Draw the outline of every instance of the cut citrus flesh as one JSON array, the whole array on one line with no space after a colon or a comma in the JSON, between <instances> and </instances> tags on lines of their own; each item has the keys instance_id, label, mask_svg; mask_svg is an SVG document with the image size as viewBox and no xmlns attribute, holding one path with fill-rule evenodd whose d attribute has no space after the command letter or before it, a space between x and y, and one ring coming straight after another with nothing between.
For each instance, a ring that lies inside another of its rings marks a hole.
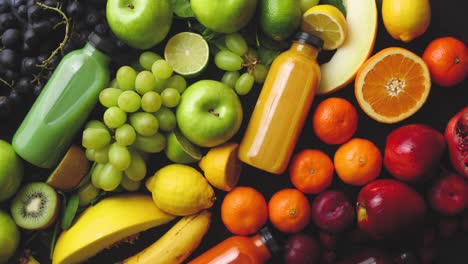
<instances>
[{"instance_id":1,"label":"cut citrus flesh","mask_svg":"<svg viewBox=\"0 0 468 264\"><path fill-rule=\"evenodd\" d=\"M198 34L190 32L181 32L171 37L165 46L164 55L165 59L172 65L174 71L182 76L189 77L195 76L204 70L208 63L209 57L209 46L203 37Z\"/></svg>"},{"instance_id":2,"label":"cut citrus flesh","mask_svg":"<svg viewBox=\"0 0 468 264\"><path fill-rule=\"evenodd\" d=\"M375 120L384 123L395 123L403 120L411 116L421 108L427 99L431 86L431 82L428 68L421 57L408 50L398 47L390 47L380 51L367 60L358 71L355 83L355 96L360 106L365 113Z\"/></svg>"},{"instance_id":3,"label":"cut citrus flesh","mask_svg":"<svg viewBox=\"0 0 468 264\"><path fill-rule=\"evenodd\" d=\"M331 5L325 4L313 6L303 14L302 24L301 26L302 30L312 34L324 40L323 49L328 50L333 50L338 48L344 43L347 33L347 23L345 18L339 9Z\"/></svg>"}]
</instances>

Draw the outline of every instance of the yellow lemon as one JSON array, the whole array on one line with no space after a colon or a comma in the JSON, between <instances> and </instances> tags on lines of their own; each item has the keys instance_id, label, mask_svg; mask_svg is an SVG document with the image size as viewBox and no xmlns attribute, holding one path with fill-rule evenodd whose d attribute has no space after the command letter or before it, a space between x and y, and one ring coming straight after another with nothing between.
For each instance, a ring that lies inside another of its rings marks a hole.
<instances>
[{"instance_id":1,"label":"yellow lemon","mask_svg":"<svg viewBox=\"0 0 468 264\"><path fill-rule=\"evenodd\" d=\"M174 215L183 216L194 214L204 209L210 208L213 204L215 200L215 194L213 189L202 174L194 168L187 165L179 164L172 164L163 167L156 172L146 186L152 188L152 197L157 207L166 212Z\"/></svg>"},{"instance_id":2,"label":"yellow lemon","mask_svg":"<svg viewBox=\"0 0 468 264\"><path fill-rule=\"evenodd\" d=\"M382 17L384 25L388 33L395 39L405 42L409 42L421 35L426 31L430 23L431 17L431 10L429 0L383 0L382 5Z\"/></svg>"},{"instance_id":3,"label":"yellow lemon","mask_svg":"<svg viewBox=\"0 0 468 264\"><path fill-rule=\"evenodd\" d=\"M199 161L199 166L203 171L206 178L211 185L223 191L229 191L236 186L240 175L241 167L241 163L238 157L238 149L239 145L238 143L230 142L210 149L204 157Z\"/></svg>"},{"instance_id":4,"label":"yellow lemon","mask_svg":"<svg viewBox=\"0 0 468 264\"><path fill-rule=\"evenodd\" d=\"M346 19L341 11L333 5L323 4L311 7L303 14L301 26L302 30L321 38L324 42L323 49L328 50L334 50L341 46L345 41L347 33L347 24Z\"/></svg>"}]
</instances>

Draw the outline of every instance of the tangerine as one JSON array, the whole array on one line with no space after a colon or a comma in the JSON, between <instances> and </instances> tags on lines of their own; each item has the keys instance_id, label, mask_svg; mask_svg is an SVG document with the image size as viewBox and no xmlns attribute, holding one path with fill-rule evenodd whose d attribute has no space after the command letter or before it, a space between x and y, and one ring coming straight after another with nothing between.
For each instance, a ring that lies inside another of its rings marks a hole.
<instances>
[{"instance_id":1,"label":"tangerine","mask_svg":"<svg viewBox=\"0 0 468 264\"><path fill-rule=\"evenodd\" d=\"M321 102L316 108L313 115L313 130L319 139L328 144L342 144L351 138L357 130L358 118L358 114L354 106L350 102L345 99L336 97L331 97Z\"/></svg>"},{"instance_id":2,"label":"tangerine","mask_svg":"<svg viewBox=\"0 0 468 264\"><path fill-rule=\"evenodd\" d=\"M378 177L381 171L382 165L382 155L380 151L374 143L366 139L358 138L353 138L338 148L334 156L334 164L336 172L340 179L344 182L351 185L360 186L364 185Z\"/></svg>"},{"instance_id":3,"label":"tangerine","mask_svg":"<svg viewBox=\"0 0 468 264\"><path fill-rule=\"evenodd\" d=\"M268 218L268 209L266 201L263 195L254 188L245 186L240 186L233 189L225 196L221 205L221 218L223 223L230 232L237 235L248 235L256 233L266 222Z\"/></svg>"},{"instance_id":4,"label":"tangerine","mask_svg":"<svg viewBox=\"0 0 468 264\"><path fill-rule=\"evenodd\" d=\"M464 80L468 73L468 47L461 41L453 37L441 37L430 42L424 51L422 58L428 66L432 80L441 87L449 87L457 84Z\"/></svg>"},{"instance_id":5,"label":"tangerine","mask_svg":"<svg viewBox=\"0 0 468 264\"><path fill-rule=\"evenodd\" d=\"M283 232L288 233L295 233L300 231L308 225L311 219L311 209L310 204L306 196L299 190L292 188L287 188L278 191L271 197L268 203L269 217L270 221L274 227Z\"/></svg>"},{"instance_id":6,"label":"tangerine","mask_svg":"<svg viewBox=\"0 0 468 264\"><path fill-rule=\"evenodd\" d=\"M327 154L319 150L313 149L305 149L294 156L291 162L289 173L292 184L299 190L307 194L318 194L330 186L333 179L334 169L333 162Z\"/></svg>"}]
</instances>

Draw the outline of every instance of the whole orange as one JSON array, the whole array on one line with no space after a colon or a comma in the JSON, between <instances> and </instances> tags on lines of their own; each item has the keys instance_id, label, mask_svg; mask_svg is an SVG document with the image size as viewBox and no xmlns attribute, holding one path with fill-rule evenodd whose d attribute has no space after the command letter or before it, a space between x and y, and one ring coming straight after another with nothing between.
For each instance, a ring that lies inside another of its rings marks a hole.
<instances>
[{"instance_id":1,"label":"whole orange","mask_svg":"<svg viewBox=\"0 0 468 264\"><path fill-rule=\"evenodd\" d=\"M266 201L263 195L252 187L242 186L234 188L225 196L221 205L221 218L223 223L230 232L237 235L248 235L256 233L266 222L268 218L268 209Z\"/></svg>"},{"instance_id":2,"label":"whole orange","mask_svg":"<svg viewBox=\"0 0 468 264\"><path fill-rule=\"evenodd\" d=\"M440 86L445 87L453 86L464 80L468 73L468 48L463 42L453 37L441 37L435 39L429 43L424 52L422 57L429 69L432 80Z\"/></svg>"},{"instance_id":3,"label":"whole orange","mask_svg":"<svg viewBox=\"0 0 468 264\"><path fill-rule=\"evenodd\" d=\"M300 231L308 225L311 219L311 211L310 204L306 196L299 190L292 188L288 188L277 191L271 198L268 203L269 219L273 226L279 230L286 233L295 233Z\"/></svg>"},{"instance_id":4,"label":"whole orange","mask_svg":"<svg viewBox=\"0 0 468 264\"><path fill-rule=\"evenodd\" d=\"M327 154L319 150L313 149L305 149L294 156L291 162L289 173L292 184L299 190L308 194L318 194L330 186L333 180L334 168L333 162Z\"/></svg>"},{"instance_id":5,"label":"whole orange","mask_svg":"<svg viewBox=\"0 0 468 264\"><path fill-rule=\"evenodd\" d=\"M336 97L330 97L321 102L316 108L313 114L312 120L314 132L319 139L328 144L342 144L352 137L356 131L358 123L358 114L355 107L350 102L345 99Z\"/></svg>"},{"instance_id":6,"label":"whole orange","mask_svg":"<svg viewBox=\"0 0 468 264\"><path fill-rule=\"evenodd\" d=\"M381 171L382 165L382 156L381 152L374 143L366 139L358 138L353 138L338 148L334 156L334 165L337 174L342 181L348 184L358 186L364 185L378 177Z\"/></svg>"}]
</instances>

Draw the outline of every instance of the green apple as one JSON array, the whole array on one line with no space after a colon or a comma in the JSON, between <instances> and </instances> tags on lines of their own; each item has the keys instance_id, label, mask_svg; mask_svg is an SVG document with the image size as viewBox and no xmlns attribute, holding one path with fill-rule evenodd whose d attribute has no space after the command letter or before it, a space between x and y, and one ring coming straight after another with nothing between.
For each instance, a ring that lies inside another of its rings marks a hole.
<instances>
[{"instance_id":1,"label":"green apple","mask_svg":"<svg viewBox=\"0 0 468 264\"><path fill-rule=\"evenodd\" d=\"M1 247L0 254L0 263L8 263L8 260L12 257L16 250L20 241L20 232L16 224L9 214L1 210L0 211L0 243Z\"/></svg>"},{"instance_id":2,"label":"green apple","mask_svg":"<svg viewBox=\"0 0 468 264\"><path fill-rule=\"evenodd\" d=\"M22 180L24 170L22 161L19 157L15 152L11 144L3 140L0 140L0 202L8 199L15 194Z\"/></svg>"},{"instance_id":3,"label":"green apple","mask_svg":"<svg viewBox=\"0 0 468 264\"><path fill-rule=\"evenodd\" d=\"M234 90L223 83L212 80L201 80L189 86L181 96L181 100L176 110L176 114L177 124L181 132L188 140L197 145L204 147L212 147L223 143L227 141L235 135L241 126L243 115L242 106L238 97Z\"/></svg>"},{"instance_id":4,"label":"green apple","mask_svg":"<svg viewBox=\"0 0 468 264\"><path fill-rule=\"evenodd\" d=\"M237 31L248 24L248 23L254 15L257 4L257 0L191 0L191 7L198 21L207 28L216 32L227 33L232 33Z\"/></svg>"},{"instance_id":5,"label":"green apple","mask_svg":"<svg viewBox=\"0 0 468 264\"><path fill-rule=\"evenodd\" d=\"M319 0L300 0L299 2L302 13L306 12L308 9L312 7L317 5L319 2Z\"/></svg>"},{"instance_id":6,"label":"green apple","mask_svg":"<svg viewBox=\"0 0 468 264\"><path fill-rule=\"evenodd\" d=\"M167 35L171 26L173 13L170 5L169 0L108 0L106 8L106 17L109 25L113 33L120 39L132 47L139 49L147 49L152 47L161 42Z\"/></svg>"}]
</instances>

